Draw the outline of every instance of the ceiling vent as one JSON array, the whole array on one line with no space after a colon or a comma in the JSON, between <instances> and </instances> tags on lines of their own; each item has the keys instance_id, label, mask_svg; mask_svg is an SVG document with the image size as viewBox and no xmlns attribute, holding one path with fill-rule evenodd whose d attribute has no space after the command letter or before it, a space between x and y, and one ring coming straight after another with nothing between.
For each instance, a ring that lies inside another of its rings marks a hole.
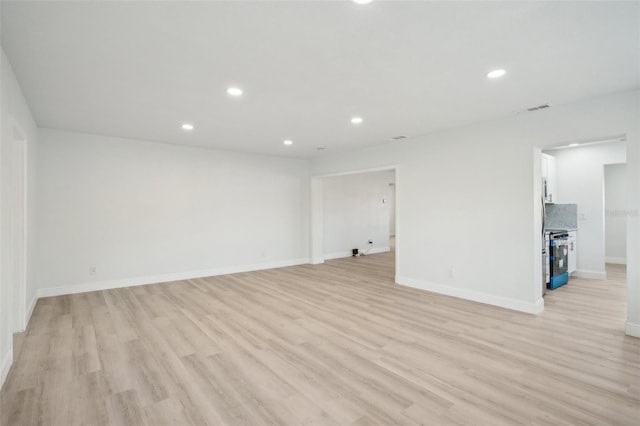
<instances>
[{"instance_id":1,"label":"ceiling vent","mask_svg":"<svg viewBox=\"0 0 640 426\"><path fill-rule=\"evenodd\" d=\"M547 104L543 104L538 106L532 107L527 109L527 111L531 112L540 110L549 108L550 106Z\"/></svg>"},{"instance_id":2,"label":"ceiling vent","mask_svg":"<svg viewBox=\"0 0 640 426\"><path fill-rule=\"evenodd\" d=\"M399 135L399 136L392 137L393 140L399 140L406 139L407 137L403 135Z\"/></svg>"}]
</instances>

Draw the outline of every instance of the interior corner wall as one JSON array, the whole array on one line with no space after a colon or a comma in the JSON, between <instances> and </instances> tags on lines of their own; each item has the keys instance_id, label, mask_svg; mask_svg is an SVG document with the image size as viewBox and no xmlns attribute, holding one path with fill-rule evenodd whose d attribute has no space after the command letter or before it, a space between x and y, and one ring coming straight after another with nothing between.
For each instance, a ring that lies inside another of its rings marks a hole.
<instances>
[{"instance_id":1,"label":"interior corner wall","mask_svg":"<svg viewBox=\"0 0 640 426\"><path fill-rule=\"evenodd\" d=\"M605 245L604 164L626 163L626 142L613 142L553 151L556 162L556 199L558 203L576 203L578 208L577 250L578 248L577 273L586 276L595 277L599 276L606 277L605 264Z\"/></svg>"},{"instance_id":2,"label":"interior corner wall","mask_svg":"<svg viewBox=\"0 0 640 426\"><path fill-rule=\"evenodd\" d=\"M391 192L389 184L395 182L394 171L382 171L323 178L323 235L324 255L326 259L351 256L352 249L358 248L360 253L375 253L389 251ZM369 240L373 241L372 245L367 244Z\"/></svg>"},{"instance_id":3,"label":"interior corner wall","mask_svg":"<svg viewBox=\"0 0 640 426\"><path fill-rule=\"evenodd\" d=\"M627 177L627 209L626 213L627 221L627 319L625 329L626 334L640 338L640 119L640 91L636 91L627 107L632 118L632 125L626 133L627 143L627 163L626 167Z\"/></svg>"},{"instance_id":4,"label":"interior corner wall","mask_svg":"<svg viewBox=\"0 0 640 426\"><path fill-rule=\"evenodd\" d=\"M399 256L397 274L399 283L428 290L527 312L539 312L543 301L538 297L540 281L540 232L533 232L536 219L540 215L539 186L535 186L534 147L546 148L574 141L623 134L627 135L628 154L629 192L635 191L630 208L637 213L640 176L640 159L638 135L639 91L635 90L567 105L556 105L546 110L499 119L351 152L326 154L311 161L311 175L316 176L397 165L399 169L397 196ZM628 237L628 260L629 294L637 296L636 300L629 299L628 320L640 324L640 284L637 273L638 261L631 261L632 253L638 254L637 243L630 243ZM628 233L640 241L638 218L629 218Z\"/></svg>"},{"instance_id":5,"label":"interior corner wall","mask_svg":"<svg viewBox=\"0 0 640 426\"><path fill-rule=\"evenodd\" d=\"M626 264L626 232L627 210L627 197L626 164L612 164L604 166L605 182L605 259L607 263L613 263Z\"/></svg>"},{"instance_id":6,"label":"interior corner wall","mask_svg":"<svg viewBox=\"0 0 640 426\"><path fill-rule=\"evenodd\" d=\"M10 275L12 258L10 245L11 213L12 204L11 193L12 148L14 140L14 127L18 126L27 138L26 179L27 194L25 223L27 227L26 302L27 306L23 307L28 317L32 303L35 299L35 267L32 262L35 245L35 185L37 141L37 128L31 112L8 59L2 50L0 60L0 208L0 384L3 383L12 361L13 333L19 331L13 323L14 297Z\"/></svg>"},{"instance_id":7,"label":"interior corner wall","mask_svg":"<svg viewBox=\"0 0 640 426\"><path fill-rule=\"evenodd\" d=\"M173 280L304 263L309 261L309 186L308 161L259 155L188 147L46 129L40 130L38 189L38 247L39 295L44 296Z\"/></svg>"}]
</instances>

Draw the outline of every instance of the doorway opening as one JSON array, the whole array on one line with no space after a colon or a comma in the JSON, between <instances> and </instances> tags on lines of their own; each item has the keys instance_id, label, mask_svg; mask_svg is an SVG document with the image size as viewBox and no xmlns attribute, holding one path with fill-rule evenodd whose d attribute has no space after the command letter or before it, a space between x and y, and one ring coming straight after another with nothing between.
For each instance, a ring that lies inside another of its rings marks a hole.
<instances>
[{"instance_id":1,"label":"doorway opening","mask_svg":"<svg viewBox=\"0 0 640 426\"><path fill-rule=\"evenodd\" d=\"M559 254L564 263L547 257L547 284L544 288L548 292L566 292L567 296L580 297L578 289L592 285L596 288L608 285L617 285L623 290L626 277L620 265L626 262L626 202L627 198L625 169L626 159L626 137L622 135L584 141L566 142L561 145L542 150L540 160L540 196L544 202L542 221L544 230L541 247L547 249L549 255ZM567 276L566 281L557 286L553 283L554 269L562 269ZM555 240L564 250L557 251L551 242L557 237L561 241ZM544 281L545 259L542 273Z\"/></svg>"},{"instance_id":2,"label":"doorway opening","mask_svg":"<svg viewBox=\"0 0 640 426\"><path fill-rule=\"evenodd\" d=\"M628 199L627 190L626 163L604 164L604 199L605 213L604 218L605 240L605 261L607 265L620 265L620 267L626 266L627 260L626 250L627 248L627 215L628 208L627 203Z\"/></svg>"},{"instance_id":3,"label":"doorway opening","mask_svg":"<svg viewBox=\"0 0 640 426\"><path fill-rule=\"evenodd\" d=\"M312 177L311 194L311 251L312 263L322 263L326 260L365 256L378 256L367 261L379 260L389 266L390 277L395 282L398 261L399 235L396 197L397 179L397 167L377 168L330 175Z\"/></svg>"}]
</instances>

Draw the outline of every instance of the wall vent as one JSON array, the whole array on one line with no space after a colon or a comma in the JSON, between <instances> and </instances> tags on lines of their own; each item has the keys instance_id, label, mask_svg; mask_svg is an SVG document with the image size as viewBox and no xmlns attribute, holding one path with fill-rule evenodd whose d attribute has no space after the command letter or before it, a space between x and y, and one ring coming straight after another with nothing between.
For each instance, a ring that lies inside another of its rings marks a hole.
<instances>
[{"instance_id":1,"label":"wall vent","mask_svg":"<svg viewBox=\"0 0 640 426\"><path fill-rule=\"evenodd\" d=\"M551 107L547 104L543 104L541 105L529 108L526 110L531 112L533 111L536 111L548 108Z\"/></svg>"}]
</instances>

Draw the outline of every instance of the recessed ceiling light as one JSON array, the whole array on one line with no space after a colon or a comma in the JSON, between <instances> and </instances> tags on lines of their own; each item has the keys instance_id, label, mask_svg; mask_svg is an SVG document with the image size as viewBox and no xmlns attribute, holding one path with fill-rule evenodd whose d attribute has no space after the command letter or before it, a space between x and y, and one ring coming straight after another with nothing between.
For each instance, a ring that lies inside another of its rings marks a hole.
<instances>
[{"instance_id":1,"label":"recessed ceiling light","mask_svg":"<svg viewBox=\"0 0 640 426\"><path fill-rule=\"evenodd\" d=\"M237 87L231 87L227 89L227 93L232 96L241 96L243 93L242 89L241 89Z\"/></svg>"},{"instance_id":2,"label":"recessed ceiling light","mask_svg":"<svg viewBox=\"0 0 640 426\"><path fill-rule=\"evenodd\" d=\"M352 118L351 119L351 123L354 124L361 124L363 121L362 117L354 117Z\"/></svg>"},{"instance_id":3,"label":"recessed ceiling light","mask_svg":"<svg viewBox=\"0 0 640 426\"><path fill-rule=\"evenodd\" d=\"M194 128L193 124L187 123L185 123L181 126L183 130L190 131L194 129Z\"/></svg>"},{"instance_id":4,"label":"recessed ceiling light","mask_svg":"<svg viewBox=\"0 0 640 426\"><path fill-rule=\"evenodd\" d=\"M293 144L293 141L288 139L286 140L285 141L284 139L283 144L288 146Z\"/></svg>"},{"instance_id":5,"label":"recessed ceiling light","mask_svg":"<svg viewBox=\"0 0 640 426\"><path fill-rule=\"evenodd\" d=\"M579 146L579 143L573 143L569 144L569 147L574 147Z\"/></svg>"},{"instance_id":6,"label":"recessed ceiling light","mask_svg":"<svg viewBox=\"0 0 640 426\"><path fill-rule=\"evenodd\" d=\"M324 151L325 149L325 147L317 147L316 150L320 151Z\"/></svg>"},{"instance_id":7,"label":"recessed ceiling light","mask_svg":"<svg viewBox=\"0 0 640 426\"><path fill-rule=\"evenodd\" d=\"M364 5L372 2L374 0L351 0L355 3L360 5Z\"/></svg>"},{"instance_id":8,"label":"recessed ceiling light","mask_svg":"<svg viewBox=\"0 0 640 426\"><path fill-rule=\"evenodd\" d=\"M499 78L505 75L506 74L506 70L502 69L491 70L486 76L492 79Z\"/></svg>"}]
</instances>

